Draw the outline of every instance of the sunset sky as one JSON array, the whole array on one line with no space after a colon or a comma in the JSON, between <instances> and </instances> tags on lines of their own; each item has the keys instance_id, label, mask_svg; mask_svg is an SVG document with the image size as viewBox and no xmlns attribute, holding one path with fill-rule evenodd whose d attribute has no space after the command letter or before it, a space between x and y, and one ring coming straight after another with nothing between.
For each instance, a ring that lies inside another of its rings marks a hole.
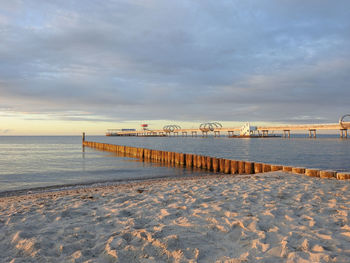
<instances>
[{"instance_id":1,"label":"sunset sky","mask_svg":"<svg viewBox=\"0 0 350 263\"><path fill-rule=\"evenodd\" d=\"M297 0L209 1L106 0L102 1L32 0L0 0L0 135L79 134L83 131L93 134L103 134L107 128L139 128L141 123L149 123L154 128L160 128L167 124L179 124L184 127L198 127L201 122L219 121L226 125L239 125L247 121L254 123L318 123L337 122L340 116L350 112L350 1Z\"/></svg>"}]
</instances>

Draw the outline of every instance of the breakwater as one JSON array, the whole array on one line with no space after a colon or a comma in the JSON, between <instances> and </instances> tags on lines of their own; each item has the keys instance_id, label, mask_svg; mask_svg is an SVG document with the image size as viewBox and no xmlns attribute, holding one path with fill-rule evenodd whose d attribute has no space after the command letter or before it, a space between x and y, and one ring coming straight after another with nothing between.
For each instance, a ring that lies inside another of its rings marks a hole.
<instances>
[{"instance_id":1,"label":"breakwater","mask_svg":"<svg viewBox=\"0 0 350 263\"><path fill-rule=\"evenodd\" d=\"M323 178L335 178L341 180L350 179L350 173L339 172L328 170L309 169L301 167L297 167L269 164L265 163L251 162L240 160L234 160L194 154L188 153L182 153L135 147L87 141L85 141L85 137L83 137L82 145L104 151L119 153L127 157L131 157L139 159L146 162L154 162L161 163L176 167L176 166L200 168L209 172L231 174L254 174L275 171L282 171L291 173Z\"/></svg>"}]
</instances>

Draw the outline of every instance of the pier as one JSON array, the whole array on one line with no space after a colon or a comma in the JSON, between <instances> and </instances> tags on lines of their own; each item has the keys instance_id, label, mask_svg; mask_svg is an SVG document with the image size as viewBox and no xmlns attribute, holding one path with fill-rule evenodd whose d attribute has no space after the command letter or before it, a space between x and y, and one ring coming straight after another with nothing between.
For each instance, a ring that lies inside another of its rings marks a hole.
<instances>
[{"instance_id":1,"label":"pier","mask_svg":"<svg viewBox=\"0 0 350 263\"><path fill-rule=\"evenodd\" d=\"M350 122L344 122L345 117L350 117L350 114L346 114L341 117L338 123L320 124L285 125L277 126L252 126L248 123L241 127L234 127L224 128L219 122L203 123L198 128L184 129L177 125L166 125L161 129L149 130L149 129L129 131L121 131L113 136L153 136L151 137L160 136L183 136L185 137L190 136L195 137L199 136L206 137L211 134L215 137L226 135L230 137L259 137L257 138L276 137L273 132L281 132L283 138L291 138L291 131L304 131L309 134L309 138L317 138L317 131L322 130L338 130L340 133L340 138L348 139L348 129L350 129Z\"/></svg>"}]
</instances>

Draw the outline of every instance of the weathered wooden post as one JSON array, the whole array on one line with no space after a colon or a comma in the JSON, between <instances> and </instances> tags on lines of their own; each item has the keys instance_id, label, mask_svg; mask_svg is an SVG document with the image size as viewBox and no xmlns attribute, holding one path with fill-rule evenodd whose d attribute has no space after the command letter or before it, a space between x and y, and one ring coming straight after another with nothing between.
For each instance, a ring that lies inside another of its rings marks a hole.
<instances>
[{"instance_id":1,"label":"weathered wooden post","mask_svg":"<svg viewBox=\"0 0 350 263\"><path fill-rule=\"evenodd\" d=\"M255 163L254 168L254 170L255 174L260 173L264 172L263 171L263 167L262 163Z\"/></svg>"},{"instance_id":2,"label":"weathered wooden post","mask_svg":"<svg viewBox=\"0 0 350 263\"><path fill-rule=\"evenodd\" d=\"M238 174L244 174L245 172L245 162L243 161L238 161Z\"/></svg>"},{"instance_id":3,"label":"weathered wooden post","mask_svg":"<svg viewBox=\"0 0 350 263\"><path fill-rule=\"evenodd\" d=\"M207 157L205 156L201 156L201 167L202 169L206 169L207 167Z\"/></svg>"},{"instance_id":4,"label":"weathered wooden post","mask_svg":"<svg viewBox=\"0 0 350 263\"><path fill-rule=\"evenodd\" d=\"M179 157L180 154L179 153L175 152L175 164L178 165L180 161L179 162L180 156Z\"/></svg>"},{"instance_id":5,"label":"weathered wooden post","mask_svg":"<svg viewBox=\"0 0 350 263\"><path fill-rule=\"evenodd\" d=\"M224 173L225 171L225 159L221 158L219 160L219 169L220 173Z\"/></svg>"},{"instance_id":6,"label":"weathered wooden post","mask_svg":"<svg viewBox=\"0 0 350 263\"><path fill-rule=\"evenodd\" d=\"M245 162L245 173L248 174L253 174L255 173L254 166L254 162Z\"/></svg>"},{"instance_id":7,"label":"weathered wooden post","mask_svg":"<svg viewBox=\"0 0 350 263\"><path fill-rule=\"evenodd\" d=\"M263 163L263 172L265 173L266 172L270 172L271 170L271 166L272 165L268 164Z\"/></svg>"},{"instance_id":8,"label":"weathered wooden post","mask_svg":"<svg viewBox=\"0 0 350 263\"><path fill-rule=\"evenodd\" d=\"M167 156L168 154L167 159L167 163L170 164L172 163L172 152L167 152Z\"/></svg>"},{"instance_id":9,"label":"weathered wooden post","mask_svg":"<svg viewBox=\"0 0 350 263\"><path fill-rule=\"evenodd\" d=\"M227 174L229 174L231 170L231 160L225 159L224 163L225 163L224 173Z\"/></svg>"},{"instance_id":10,"label":"weathered wooden post","mask_svg":"<svg viewBox=\"0 0 350 263\"><path fill-rule=\"evenodd\" d=\"M231 160L231 174L238 174L238 162L235 160Z\"/></svg>"},{"instance_id":11,"label":"weathered wooden post","mask_svg":"<svg viewBox=\"0 0 350 263\"><path fill-rule=\"evenodd\" d=\"M206 158L206 166L208 171L212 171L213 167L213 162L212 157L208 156Z\"/></svg>"},{"instance_id":12,"label":"weathered wooden post","mask_svg":"<svg viewBox=\"0 0 350 263\"><path fill-rule=\"evenodd\" d=\"M305 169L305 175L313 177L320 177L320 171L317 169Z\"/></svg>"},{"instance_id":13,"label":"weathered wooden post","mask_svg":"<svg viewBox=\"0 0 350 263\"><path fill-rule=\"evenodd\" d=\"M183 166L185 166L186 162L186 154L182 153L180 153L179 156L179 164Z\"/></svg>"},{"instance_id":14,"label":"weathered wooden post","mask_svg":"<svg viewBox=\"0 0 350 263\"><path fill-rule=\"evenodd\" d=\"M320 178L333 178L337 177L337 173L335 171L327 170L321 170L319 173Z\"/></svg>"},{"instance_id":15,"label":"weathered wooden post","mask_svg":"<svg viewBox=\"0 0 350 263\"><path fill-rule=\"evenodd\" d=\"M339 180L346 180L350 179L350 173L342 172L336 174L336 178Z\"/></svg>"},{"instance_id":16,"label":"weathered wooden post","mask_svg":"<svg viewBox=\"0 0 350 263\"><path fill-rule=\"evenodd\" d=\"M212 171L215 173L217 173L219 169L219 161L218 159L213 157L212 160Z\"/></svg>"},{"instance_id":17,"label":"weathered wooden post","mask_svg":"<svg viewBox=\"0 0 350 263\"><path fill-rule=\"evenodd\" d=\"M283 170L282 168L283 172L292 172L292 168L294 167L291 166L283 166Z\"/></svg>"},{"instance_id":18,"label":"weathered wooden post","mask_svg":"<svg viewBox=\"0 0 350 263\"><path fill-rule=\"evenodd\" d=\"M186 154L186 167L191 167L192 169L193 165L193 156L195 155L191 154Z\"/></svg>"},{"instance_id":19,"label":"weathered wooden post","mask_svg":"<svg viewBox=\"0 0 350 263\"><path fill-rule=\"evenodd\" d=\"M305 168L301 167L293 167L292 169L292 173L299 174L305 174Z\"/></svg>"},{"instance_id":20,"label":"weathered wooden post","mask_svg":"<svg viewBox=\"0 0 350 263\"><path fill-rule=\"evenodd\" d=\"M197 161L198 157L195 153L193 156L193 167L197 167Z\"/></svg>"},{"instance_id":21,"label":"weathered wooden post","mask_svg":"<svg viewBox=\"0 0 350 263\"><path fill-rule=\"evenodd\" d=\"M281 165L271 165L271 171L279 171L283 169L283 166Z\"/></svg>"},{"instance_id":22,"label":"weathered wooden post","mask_svg":"<svg viewBox=\"0 0 350 263\"><path fill-rule=\"evenodd\" d=\"M139 151L139 158L143 160L144 158L144 148L140 148Z\"/></svg>"},{"instance_id":23,"label":"weathered wooden post","mask_svg":"<svg viewBox=\"0 0 350 263\"><path fill-rule=\"evenodd\" d=\"M200 155L197 155L196 158L197 159L196 162L196 166L197 168L201 168L202 166L202 159Z\"/></svg>"},{"instance_id":24,"label":"weathered wooden post","mask_svg":"<svg viewBox=\"0 0 350 263\"><path fill-rule=\"evenodd\" d=\"M84 144L85 140L85 132L83 132L82 135L82 144Z\"/></svg>"}]
</instances>

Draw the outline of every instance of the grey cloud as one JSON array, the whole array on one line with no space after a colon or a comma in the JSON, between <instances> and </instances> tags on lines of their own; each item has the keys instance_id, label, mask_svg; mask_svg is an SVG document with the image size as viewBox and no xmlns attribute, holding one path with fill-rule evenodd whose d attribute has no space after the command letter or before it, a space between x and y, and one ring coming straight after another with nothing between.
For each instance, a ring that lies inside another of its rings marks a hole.
<instances>
[{"instance_id":1,"label":"grey cloud","mask_svg":"<svg viewBox=\"0 0 350 263\"><path fill-rule=\"evenodd\" d=\"M59 115L52 117L73 120L98 120L115 121L153 119L190 120L275 121L310 121L299 116L314 116L325 122L332 121L348 110L349 87L350 21L347 11L350 7L348 1L283 1L223 1L219 3L210 1L102 1L91 1L82 3L78 1L18 1L0 3L0 100L0 105L9 105L17 111L48 113L58 111ZM63 114L72 111L88 111L92 116L74 116Z\"/></svg>"}]
</instances>

